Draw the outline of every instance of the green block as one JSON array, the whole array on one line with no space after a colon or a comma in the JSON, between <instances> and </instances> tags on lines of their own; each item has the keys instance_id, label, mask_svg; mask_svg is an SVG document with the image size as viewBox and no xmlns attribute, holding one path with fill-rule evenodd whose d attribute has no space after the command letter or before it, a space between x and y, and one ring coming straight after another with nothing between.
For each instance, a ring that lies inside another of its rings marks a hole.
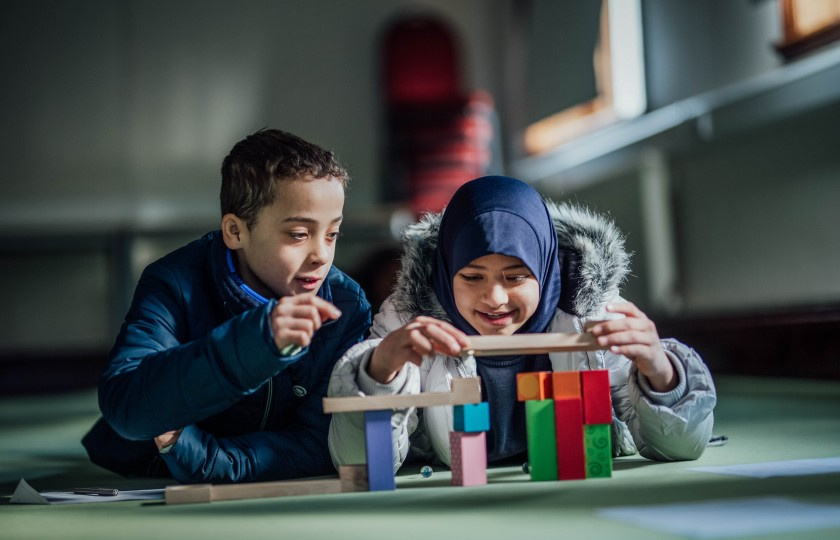
<instances>
[{"instance_id":1,"label":"green block","mask_svg":"<svg viewBox=\"0 0 840 540\"><path fill-rule=\"evenodd\" d=\"M597 424L595 425L584 425L584 444L586 464L586 478L607 478L612 476L611 426L608 424Z\"/></svg>"},{"instance_id":2,"label":"green block","mask_svg":"<svg viewBox=\"0 0 840 540\"><path fill-rule=\"evenodd\" d=\"M558 477L554 409L554 399L545 400L531 400L525 401L526 413L526 424L529 464L531 480L536 481L556 481Z\"/></svg>"}]
</instances>

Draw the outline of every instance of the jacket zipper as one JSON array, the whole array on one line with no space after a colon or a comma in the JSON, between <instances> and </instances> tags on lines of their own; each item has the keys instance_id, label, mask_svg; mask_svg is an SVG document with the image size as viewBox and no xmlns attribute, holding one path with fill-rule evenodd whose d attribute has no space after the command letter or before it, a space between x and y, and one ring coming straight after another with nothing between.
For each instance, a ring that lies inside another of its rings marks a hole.
<instances>
[{"instance_id":1,"label":"jacket zipper","mask_svg":"<svg viewBox=\"0 0 840 540\"><path fill-rule=\"evenodd\" d=\"M273 379L269 379L268 384L266 403L264 413L260 427L260 431L264 431L266 426L269 414L272 401L273 393Z\"/></svg>"}]
</instances>

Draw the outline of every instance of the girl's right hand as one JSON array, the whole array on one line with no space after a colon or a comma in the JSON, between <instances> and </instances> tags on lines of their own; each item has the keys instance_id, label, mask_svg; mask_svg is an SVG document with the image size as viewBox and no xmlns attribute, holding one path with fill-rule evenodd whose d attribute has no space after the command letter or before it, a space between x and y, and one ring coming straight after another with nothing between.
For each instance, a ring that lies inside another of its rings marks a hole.
<instances>
[{"instance_id":1,"label":"girl's right hand","mask_svg":"<svg viewBox=\"0 0 840 540\"><path fill-rule=\"evenodd\" d=\"M388 334L375 349L367 367L368 374L379 383L386 384L392 380L408 361L420 366L423 356L438 352L452 356L458 356L464 348L470 347L467 336L448 322L425 316L420 316L404 326Z\"/></svg>"}]
</instances>

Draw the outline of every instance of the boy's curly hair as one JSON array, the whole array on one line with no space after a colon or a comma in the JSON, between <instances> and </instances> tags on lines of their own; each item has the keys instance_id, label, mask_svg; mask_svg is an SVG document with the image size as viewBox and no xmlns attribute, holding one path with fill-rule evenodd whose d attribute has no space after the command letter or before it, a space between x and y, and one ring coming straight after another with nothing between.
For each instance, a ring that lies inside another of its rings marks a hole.
<instances>
[{"instance_id":1,"label":"boy's curly hair","mask_svg":"<svg viewBox=\"0 0 840 540\"><path fill-rule=\"evenodd\" d=\"M230 213L242 219L250 229L255 225L259 210L274 203L276 195L275 187L279 181L295 180L310 176L315 178L334 177L346 188L349 182L349 173L337 160L333 153L290 133L275 129L262 129L237 143L223 161L221 168L222 181L220 199L222 215Z\"/></svg>"}]
</instances>

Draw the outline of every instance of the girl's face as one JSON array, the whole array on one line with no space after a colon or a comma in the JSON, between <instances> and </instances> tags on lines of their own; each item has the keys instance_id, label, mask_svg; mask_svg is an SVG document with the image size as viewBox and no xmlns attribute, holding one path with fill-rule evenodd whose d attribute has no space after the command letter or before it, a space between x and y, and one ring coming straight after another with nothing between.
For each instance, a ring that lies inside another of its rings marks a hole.
<instances>
[{"instance_id":1,"label":"girl's face","mask_svg":"<svg viewBox=\"0 0 840 540\"><path fill-rule=\"evenodd\" d=\"M537 279L519 258L496 254L489 254L476 259L458 271L454 277L453 290L456 307L463 318L481 335L511 335L525 324L537 309L540 296L540 288Z\"/></svg>"}]
</instances>

